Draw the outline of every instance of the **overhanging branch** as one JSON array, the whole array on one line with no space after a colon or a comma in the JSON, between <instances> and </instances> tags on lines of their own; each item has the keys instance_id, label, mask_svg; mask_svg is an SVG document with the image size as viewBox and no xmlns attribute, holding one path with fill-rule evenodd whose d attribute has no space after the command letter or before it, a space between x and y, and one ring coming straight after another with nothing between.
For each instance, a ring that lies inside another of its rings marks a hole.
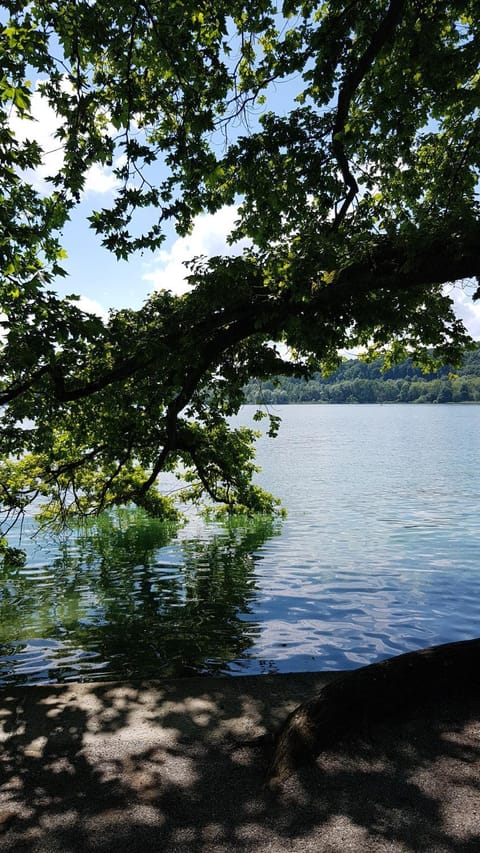
<instances>
[{"instance_id":1,"label":"overhanging branch","mask_svg":"<svg viewBox=\"0 0 480 853\"><path fill-rule=\"evenodd\" d=\"M360 259L337 271L331 284L319 286L307 301L299 301L289 289L276 292L272 288L267 296L258 289L258 268L252 290L246 288L242 296L237 298L235 306L216 306L225 310L216 313L212 305L207 306L209 311L194 321L186 333L184 329L185 315L180 316L181 332L175 329L174 316L168 338L162 337L161 348L164 356L166 350L175 356L163 379L165 386L180 386L168 405L168 450L175 449L174 422L179 412L188 402L205 373L220 364L224 353L255 334L279 338L286 324L297 316L309 316L312 321L335 316L344 307L355 309L355 303L367 293L400 292L420 287L426 291L430 287L471 277L480 277L480 223L470 224L462 234L442 234L430 239L419 233L415 241L416 251L411 243L381 239ZM3 391L0 395L0 404L5 404L30 391L50 376L52 397L59 403L72 402L89 397L117 383L149 371L153 377L158 356L153 347L149 352L126 358L90 381L74 384L75 378L71 377L69 386L59 361L32 374L31 379ZM321 254L311 259L311 269L320 276L324 269ZM197 355L192 361L192 351Z\"/></svg>"}]
</instances>

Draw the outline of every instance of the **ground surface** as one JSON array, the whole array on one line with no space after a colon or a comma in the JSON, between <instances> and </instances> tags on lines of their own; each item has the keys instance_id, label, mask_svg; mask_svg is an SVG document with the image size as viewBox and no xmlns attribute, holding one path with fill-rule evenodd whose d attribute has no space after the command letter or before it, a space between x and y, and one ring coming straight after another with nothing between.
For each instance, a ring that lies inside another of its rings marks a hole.
<instances>
[{"instance_id":1,"label":"ground surface","mask_svg":"<svg viewBox=\"0 0 480 853\"><path fill-rule=\"evenodd\" d=\"M263 786L268 757L261 745L245 743L279 724L291 709L318 690L332 675L303 674L222 679L198 678L146 684L82 685L0 689L0 853L112 853L155 851L237 851L323 853L365 853L431 851L438 853L480 853L480 701L461 702L448 695L441 707L426 709L409 720L365 729L362 739L352 737L288 780L275 795Z\"/></svg>"}]
</instances>

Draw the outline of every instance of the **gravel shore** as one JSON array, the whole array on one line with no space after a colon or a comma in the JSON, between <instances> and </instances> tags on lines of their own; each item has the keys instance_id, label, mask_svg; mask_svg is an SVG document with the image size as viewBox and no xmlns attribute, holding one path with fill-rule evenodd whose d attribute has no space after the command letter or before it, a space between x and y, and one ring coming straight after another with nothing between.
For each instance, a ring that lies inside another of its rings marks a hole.
<instances>
[{"instance_id":1,"label":"gravel shore","mask_svg":"<svg viewBox=\"0 0 480 853\"><path fill-rule=\"evenodd\" d=\"M445 696L445 702L406 721L380 725L322 755L313 766L293 775L278 793L269 792L264 783L269 754L261 736L275 729L294 707L320 689L333 676L330 672L230 678L192 678L144 683L80 684L0 689L0 853L113 853L153 851L230 851L343 853L350 850L359 853L430 851L437 853L471 853L480 851L480 701L459 702L454 696Z\"/></svg>"}]
</instances>

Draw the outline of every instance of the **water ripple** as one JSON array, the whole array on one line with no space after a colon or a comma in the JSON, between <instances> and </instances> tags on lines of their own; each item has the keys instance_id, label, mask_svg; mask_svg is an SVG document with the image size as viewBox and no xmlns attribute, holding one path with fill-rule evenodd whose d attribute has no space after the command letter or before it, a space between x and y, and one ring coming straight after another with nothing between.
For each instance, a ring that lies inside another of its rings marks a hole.
<instances>
[{"instance_id":1,"label":"water ripple","mask_svg":"<svg viewBox=\"0 0 480 853\"><path fill-rule=\"evenodd\" d=\"M90 536L40 537L28 545L27 567L3 573L0 588L0 683L32 683L191 674L237 674L351 668L426 645L480 635L480 569L479 514L480 406L459 407L397 406L293 406L282 409L284 423L277 442L261 440L259 453L264 470L258 481L283 499L289 513L280 533L270 525L226 528L191 515L188 523L171 542L155 527L101 529Z\"/></svg>"}]
</instances>

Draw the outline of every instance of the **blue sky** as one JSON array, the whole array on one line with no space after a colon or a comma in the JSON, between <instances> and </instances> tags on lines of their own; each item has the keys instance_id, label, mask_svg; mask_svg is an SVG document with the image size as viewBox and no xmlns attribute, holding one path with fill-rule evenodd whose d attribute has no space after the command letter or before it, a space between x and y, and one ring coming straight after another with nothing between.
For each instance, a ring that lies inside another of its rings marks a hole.
<instances>
[{"instance_id":1,"label":"blue sky","mask_svg":"<svg viewBox=\"0 0 480 853\"><path fill-rule=\"evenodd\" d=\"M89 226L87 219L92 210L108 207L113 197L116 182L112 169L96 165L88 170L82 199L64 230L62 243L69 256L63 264L69 278L57 280L57 288L60 295L75 294L81 296L84 307L101 312L113 308L130 307L138 309L152 290L163 288L182 293L186 288L184 278L187 272L183 262L198 255L233 254L240 253L246 243L240 241L235 247L227 246L226 239L233 226L236 216L235 207L225 208L212 215L202 215L197 218L191 234L185 238L178 238L172 225L160 251L133 254L128 261L119 261L101 245L101 240ZM32 96L31 114L34 118L34 122L12 115L11 123L18 138L35 138L44 150L44 162L29 178L40 191L49 192L50 186L46 177L62 169L63 154L54 135L59 123L57 117L36 89Z\"/></svg>"},{"instance_id":2,"label":"blue sky","mask_svg":"<svg viewBox=\"0 0 480 853\"><path fill-rule=\"evenodd\" d=\"M236 219L236 210L232 207L225 208L212 215L207 214L197 217L191 235L180 239L172 229L159 252L132 255L128 261L119 261L101 245L100 240L90 228L86 218L92 209L108 206L115 186L115 179L111 169L95 166L88 171L83 197L64 233L63 244L69 256L64 264L69 276L58 281L59 295L74 293L82 297L81 308L105 314L108 309L126 307L139 308L150 292L164 287L178 293L185 290L185 261L199 255L231 254L241 252L243 247L242 242L230 248L225 241ZM36 137L45 152L44 164L31 178L39 188L47 188L45 177L61 167L62 153L54 136L58 123L56 115L37 91L32 96L32 113L35 118L35 124L12 117L15 132L21 137ZM457 311L474 338L480 339L480 303L472 304L471 295L475 288L474 282L466 282L450 289Z\"/></svg>"},{"instance_id":3,"label":"blue sky","mask_svg":"<svg viewBox=\"0 0 480 853\"><path fill-rule=\"evenodd\" d=\"M235 208L223 208L215 214L198 216L191 235L179 239L172 230L161 249L154 253L135 254L127 261L118 261L101 245L99 240L88 227L88 223L76 216L66 229L64 244L69 256L64 266L70 274L69 278L59 284L62 293L76 293L100 303L104 308L139 307L150 292L160 289L169 289L181 293L186 287L183 278L188 273L183 262L202 254L209 256L228 253L241 252L245 242L240 242L234 247L227 246L226 237L231 230L236 217ZM79 209L87 207L88 198ZM102 204L106 202L105 198L100 200Z\"/></svg>"}]
</instances>

